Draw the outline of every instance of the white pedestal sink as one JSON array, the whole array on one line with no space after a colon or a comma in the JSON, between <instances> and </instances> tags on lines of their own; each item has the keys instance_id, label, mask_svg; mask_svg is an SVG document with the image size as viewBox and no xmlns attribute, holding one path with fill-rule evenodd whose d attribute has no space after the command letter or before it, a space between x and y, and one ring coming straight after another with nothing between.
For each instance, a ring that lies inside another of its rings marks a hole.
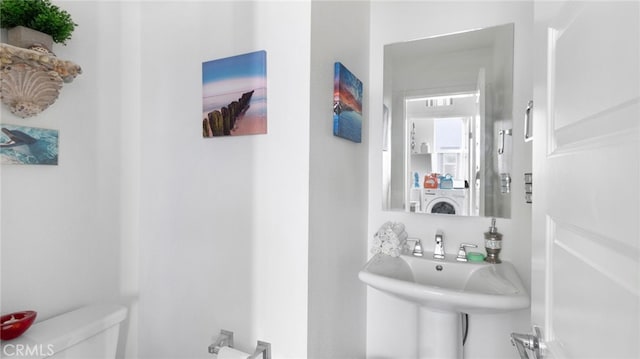
<instances>
[{"instance_id":1,"label":"white pedestal sink","mask_svg":"<svg viewBox=\"0 0 640 359\"><path fill-rule=\"evenodd\" d=\"M433 259L431 253L424 253L424 258L407 255L392 257L381 254L372 257L359 273L360 280L372 287L390 294L420 305L419 331L418 329L419 358L462 358L462 338L460 313L495 313L529 308L530 299L513 265L508 262L497 264L465 262L457 262L454 256L447 255L444 260Z\"/></svg>"}]
</instances>

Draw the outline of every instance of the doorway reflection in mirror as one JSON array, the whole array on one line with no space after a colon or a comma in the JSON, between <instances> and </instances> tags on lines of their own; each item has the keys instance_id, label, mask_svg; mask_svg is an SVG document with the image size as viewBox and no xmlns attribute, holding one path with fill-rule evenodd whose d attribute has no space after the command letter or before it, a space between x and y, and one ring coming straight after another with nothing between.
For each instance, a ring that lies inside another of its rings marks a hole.
<instances>
[{"instance_id":1,"label":"doorway reflection in mirror","mask_svg":"<svg viewBox=\"0 0 640 359\"><path fill-rule=\"evenodd\" d=\"M405 113L410 129L411 146L408 150L408 166L414 178L410 198L411 211L418 213L431 213L461 215L478 215L476 210L471 205L471 200L478 195L472 193L476 188L469 188L470 181L481 164L475 162L480 157L473 155L479 151L479 142L475 141L474 131L477 126L475 122L480 120L478 113L478 92L472 92L424 97L420 96L405 99ZM421 177L425 181L417 181Z\"/></svg>"}]
</instances>

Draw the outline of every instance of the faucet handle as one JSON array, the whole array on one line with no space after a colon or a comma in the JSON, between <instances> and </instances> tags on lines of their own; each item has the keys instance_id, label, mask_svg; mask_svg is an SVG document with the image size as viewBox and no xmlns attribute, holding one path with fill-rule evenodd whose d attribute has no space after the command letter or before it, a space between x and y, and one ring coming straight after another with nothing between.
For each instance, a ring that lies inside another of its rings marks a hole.
<instances>
[{"instance_id":1,"label":"faucet handle","mask_svg":"<svg viewBox=\"0 0 640 359\"><path fill-rule=\"evenodd\" d=\"M469 247L473 248L477 248L477 245L473 244L465 243L461 243L458 252L456 259L457 261L466 262L467 262L467 255L466 248Z\"/></svg>"},{"instance_id":2,"label":"faucet handle","mask_svg":"<svg viewBox=\"0 0 640 359\"><path fill-rule=\"evenodd\" d=\"M417 239L415 243L414 248L411 255L420 257L423 256L423 251L421 241L420 239Z\"/></svg>"}]
</instances>

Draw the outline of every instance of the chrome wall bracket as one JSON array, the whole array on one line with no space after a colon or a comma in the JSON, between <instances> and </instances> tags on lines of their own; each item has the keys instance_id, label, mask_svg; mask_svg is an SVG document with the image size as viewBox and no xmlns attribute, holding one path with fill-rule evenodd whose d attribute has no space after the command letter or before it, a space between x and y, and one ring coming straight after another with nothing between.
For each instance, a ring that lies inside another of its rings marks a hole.
<instances>
[{"instance_id":1,"label":"chrome wall bracket","mask_svg":"<svg viewBox=\"0 0 640 359\"><path fill-rule=\"evenodd\" d=\"M234 348L233 332L226 330L221 330L220 333L213 344L208 347L208 352L215 355L219 354L221 348L226 346L227 347ZM271 345L270 343L258 340L256 348L253 354L247 356L247 359L271 359Z\"/></svg>"},{"instance_id":2,"label":"chrome wall bracket","mask_svg":"<svg viewBox=\"0 0 640 359\"><path fill-rule=\"evenodd\" d=\"M257 346L255 352L250 356L246 359L255 359L260 358L260 354L262 359L271 359L271 344L267 342L259 341L257 341Z\"/></svg>"},{"instance_id":3,"label":"chrome wall bracket","mask_svg":"<svg viewBox=\"0 0 640 359\"><path fill-rule=\"evenodd\" d=\"M209 346L208 349L209 353L214 354L218 354L221 347L227 346L233 348L234 344L233 336L233 332L222 329L214 343Z\"/></svg>"}]
</instances>

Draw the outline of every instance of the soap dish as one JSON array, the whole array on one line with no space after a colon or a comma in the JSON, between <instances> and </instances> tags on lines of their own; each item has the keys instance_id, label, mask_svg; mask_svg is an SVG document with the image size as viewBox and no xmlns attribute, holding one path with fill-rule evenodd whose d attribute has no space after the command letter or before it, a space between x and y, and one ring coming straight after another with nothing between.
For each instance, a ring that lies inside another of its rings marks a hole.
<instances>
[{"instance_id":1,"label":"soap dish","mask_svg":"<svg viewBox=\"0 0 640 359\"><path fill-rule=\"evenodd\" d=\"M485 257L482 253L476 252L468 252L467 254L467 258L469 262L483 262Z\"/></svg>"}]
</instances>

